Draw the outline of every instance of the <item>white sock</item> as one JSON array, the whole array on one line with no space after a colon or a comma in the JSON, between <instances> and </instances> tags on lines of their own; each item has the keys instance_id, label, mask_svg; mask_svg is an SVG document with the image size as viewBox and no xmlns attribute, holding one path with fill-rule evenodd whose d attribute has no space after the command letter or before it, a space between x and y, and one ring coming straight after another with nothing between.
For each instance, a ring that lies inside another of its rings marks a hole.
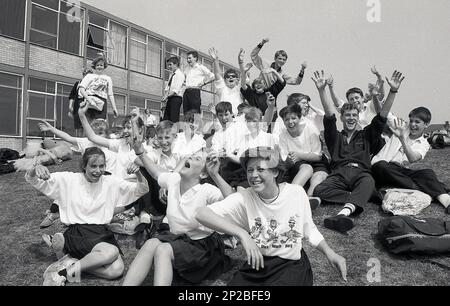
<instances>
[{"instance_id":1,"label":"white sock","mask_svg":"<svg viewBox=\"0 0 450 306\"><path fill-rule=\"evenodd\" d=\"M448 194L442 194L437 197L438 201L446 208L450 205L450 195Z\"/></svg>"},{"instance_id":2,"label":"white sock","mask_svg":"<svg viewBox=\"0 0 450 306\"><path fill-rule=\"evenodd\" d=\"M351 204L352 203L349 203L345 204L343 209L337 214L339 215L350 216L356 209L355 205Z\"/></svg>"}]
</instances>

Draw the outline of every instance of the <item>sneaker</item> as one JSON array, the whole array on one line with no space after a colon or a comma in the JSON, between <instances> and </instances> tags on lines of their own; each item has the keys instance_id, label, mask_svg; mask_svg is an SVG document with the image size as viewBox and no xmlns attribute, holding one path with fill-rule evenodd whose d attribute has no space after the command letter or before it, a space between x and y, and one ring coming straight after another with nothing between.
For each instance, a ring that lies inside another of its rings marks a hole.
<instances>
[{"instance_id":1,"label":"sneaker","mask_svg":"<svg viewBox=\"0 0 450 306\"><path fill-rule=\"evenodd\" d=\"M310 205L312 211L316 209L320 206L321 203L321 199L318 197L309 197L309 201Z\"/></svg>"},{"instance_id":2,"label":"sneaker","mask_svg":"<svg viewBox=\"0 0 450 306\"><path fill-rule=\"evenodd\" d=\"M337 231L341 233L346 233L346 232L354 227L354 223L353 222L349 217L342 215L338 215L333 217L327 218L324 221L324 226L329 229Z\"/></svg>"},{"instance_id":3,"label":"sneaker","mask_svg":"<svg viewBox=\"0 0 450 306\"><path fill-rule=\"evenodd\" d=\"M66 269L78 261L68 255L65 255L65 256L61 258L57 261L53 263L45 270L44 275L44 280L43 285L46 286L64 286L67 280L66 277L59 275L58 272L64 269Z\"/></svg>"},{"instance_id":4,"label":"sneaker","mask_svg":"<svg viewBox=\"0 0 450 306\"><path fill-rule=\"evenodd\" d=\"M61 233L55 233L51 238L51 247L55 253L58 259L61 259L64 255L63 248L64 250L65 239L63 234Z\"/></svg>"},{"instance_id":5,"label":"sneaker","mask_svg":"<svg viewBox=\"0 0 450 306\"><path fill-rule=\"evenodd\" d=\"M59 218L59 213L54 213L48 212L43 220L40 224L40 228L45 228L49 227L55 223Z\"/></svg>"}]
</instances>

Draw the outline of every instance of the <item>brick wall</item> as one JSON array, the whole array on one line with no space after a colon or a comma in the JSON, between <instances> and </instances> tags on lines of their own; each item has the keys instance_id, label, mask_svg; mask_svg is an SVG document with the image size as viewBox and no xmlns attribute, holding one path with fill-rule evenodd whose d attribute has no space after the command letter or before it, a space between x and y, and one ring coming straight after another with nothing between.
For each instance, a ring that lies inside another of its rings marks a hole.
<instances>
[{"instance_id":1,"label":"brick wall","mask_svg":"<svg viewBox=\"0 0 450 306\"><path fill-rule=\"evenodd\" d=\"M3 37L0 37L0 44L1 48L0 57L0 63L20 67L25 67L25 43L15 40Z\"/></svg>"},{"instance_id":2,"label":"brick wall","mask_svg":"<svg viewBox=\"0 0 450 306\"><path fill-rule=\"evenodd\" d=\"M18 138L8 138L0 137L0 148L9 148L20 152L22 149L22 139Z\"/></svg>"},{"instance_id":3,"label":"brick wall","mask_svg":"<svg viewBox=\"0 0 450 306\"><path fill-rule=\"evenodd\" d=\"M162 91L163 81L160 79L153 77L133 72L131 72L130 75L130 88L131 90L145 93L152 94L157 96L161 96L162 95Z\"/></svg>"},{"instance_id":4,"label":"brick wall","mask_svg":"<svg viewBox=\"0 0 450 306\"><path fill-rule=\"evenodd\" d=\"M73 78L77 79L82 76L83 66L83 59L79 57L49 49L37 46L31 45L30 48L30 69Z\"/></svg>"}]
</instances>

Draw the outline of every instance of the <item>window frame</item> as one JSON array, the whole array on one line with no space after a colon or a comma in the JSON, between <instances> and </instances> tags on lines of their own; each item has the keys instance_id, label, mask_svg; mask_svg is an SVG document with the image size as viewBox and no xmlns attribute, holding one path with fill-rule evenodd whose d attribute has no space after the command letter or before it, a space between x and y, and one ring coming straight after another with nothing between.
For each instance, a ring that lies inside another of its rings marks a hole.
<instances>
[{"instance_id":1,"label":"window frame","mask_svg":"<svg viewBox=\"0 0 450 306\"><path fill-rule=\"evenodd\" d=\"M0 84L0 88L1 87L20 90L20 92L21 96L20 101L17 101L16 112L16 119L19 114L19 121L17 124L19 128L19 134L17 135L8 135L0 134L0 137L14 137L21 138L23 135L23 130L22 126L24 109L23 104L24 106L24 75L9 72L0 70L1 75L2 74L6 74L16 76L20 78L20 88L13 87L9 86L5 86ZM17 107L18 108L20 108L20 112L18 113Z\"/></svg>"},{"instance_id":2,"label":"window frame","mask_svg":"<svg viewBox=\"0 0 450 306\"><path fill-rule=\"evenodd\" d=\"M141 44L145 46L145 65L144 72L133 69L129 67L130 70L138 73L142 73L148 75L154 76L158 78L162 78L161 72L162 60L163 60L162 56L164 41L156 37L141 31L134 28L130 28L129 48L130 60L131 62L131 50L132 46L131 41L136 42ZM156 40L160 43L161 47L159 49L159 59L160 63L158 71L158 74L152 73L149 68L149 53L152 47L150 43L150 38ZM133 31L141 35L145 35L145 42L132 37L132 33Z\"/></svg>"}]
</instances>

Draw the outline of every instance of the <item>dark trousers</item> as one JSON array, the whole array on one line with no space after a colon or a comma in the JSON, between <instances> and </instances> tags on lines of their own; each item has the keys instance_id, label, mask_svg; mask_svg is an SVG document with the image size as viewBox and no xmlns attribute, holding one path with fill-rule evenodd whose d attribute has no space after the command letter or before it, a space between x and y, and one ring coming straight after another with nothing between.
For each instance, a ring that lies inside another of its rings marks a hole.
<instances>
[{"instance_id":1,"label":"dark trousers","mask_svg":"<svg viewBox=\"0 0 450 306\"><path fill-rule=\"evenodd\" d=\"M193 111L197 113L201 113L201 108L200 110L201 102L201 93L200 89L194 88L187 88L184 93L183 98L183 112L184 114L189 111Z\"/></svg>"},{"instance_id":2,"label":"dark trousers","mask_svg":"<svg viewBox=\"0 0 450 306\"><path fill-rule=\"evenodd\" d=\"M415 170L405 168L393 163L389 163L385 161L380 161L372 166L372 172L378 187L393 187L418 190L423 192L429 195L433 198L448 192L448 187L437 179L435 172L431 169Z\"/></svg>"},{"instance_id":3,"label":"dark trousers","mask_svg":"<svg viewBox=\"0 0 450 306\"><path fill-rule=\"evenodd\" d=\"M338 203L350 203L356 206L356 210L355 213L358 214L362 212L363 208L372 196L375 189L375 183L369 171L358 167L342 166L333 170L327 179L317 186L314 191L314 196L316 196L327 202Z\"/></svg>"},{"instance_id":4,"label":"dark trousers","mask_svg":"<svg viewBox=\"0 0 450 306\"><path fill-rule=\"evenodd\" d=\"M163 120L168 120L174 123L179 122L180 116L180 110L182 102L182 97L178 96L172 96L168 98L163 118Z\"/></svg>"}]
</instances>

